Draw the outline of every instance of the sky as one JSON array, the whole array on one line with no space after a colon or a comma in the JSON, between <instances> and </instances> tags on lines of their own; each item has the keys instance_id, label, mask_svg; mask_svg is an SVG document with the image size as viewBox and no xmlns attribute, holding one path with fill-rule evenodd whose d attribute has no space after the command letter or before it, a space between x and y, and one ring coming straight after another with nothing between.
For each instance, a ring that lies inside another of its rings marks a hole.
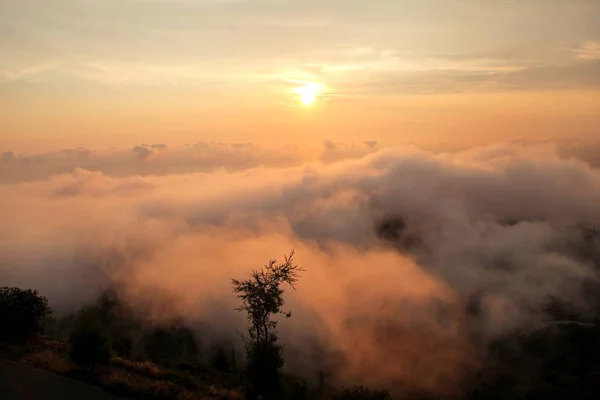
<instances>
[{"instance_id":1,"label":"sky","mask_svg":"<svg viewBox=\"0 0 600 400\"><path fill-rule=\"evenodd\" d=\"M35 152L81 147L91 148L130 147L144 143L184 144L209 141L268 143L303 143L330 140L372 140L389 143L444 144L458 146L521 139L533 140L598 135L600 114L600 2L591 0L116 0L3 0L0 4L0 149L4 151ZM305 105L297 91L309 82L320 85L311 105Z\"/></svg>"}]
</instances>

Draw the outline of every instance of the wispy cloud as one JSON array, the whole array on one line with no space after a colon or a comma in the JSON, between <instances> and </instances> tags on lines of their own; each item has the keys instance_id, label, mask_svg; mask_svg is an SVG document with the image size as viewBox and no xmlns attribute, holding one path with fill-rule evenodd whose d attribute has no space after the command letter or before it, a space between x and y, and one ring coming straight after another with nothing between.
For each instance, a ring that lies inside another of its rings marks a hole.
<instances>
[{"instance_id":1,"label":"wispy cloud","mask_svg":"<svg viewBox=\"0 0 600 400\"><path fill-rule=\"evenodd\" d=\"M103 84L164 85L259 81L285 75L285 79L322 79L336 83L377 80L377 75L431 73L432 80L438 80L441 71L477 71L475 75L510 72L519 69L563 64L563 42L582 42L600 34L597 24L584 23L600 10L596 2L574 0L570 2L480 2L458 0L419 2L403 0L347 3L336 0L291 0L286 2L249 0L114 0L87 2L68 0L53 3L43 2L33 8L20 1L8 0L0 4L0 49L3 55L0 77L4 81L44 75L48 71L39 68L59 62L56 73ZM598 59L598 41L590 41L575 52L579 60ZM576 23L586 29L572 29ZM560 38L554 34L559 30L564 33Z\"/></svg>"},{"instance_id":2,"label":"wispy cloud","mask_svg":"<svg viewBox=\"0 0 600 400\"><path fill-rule=\"evenodd\" d=\"M0 154L0 184L42 180L56 174L70 173L79 168L91 171L97 171L109 176L117 177L135 175L139 176L206 173L216 170L237 171L261 167L276 168L296 166L309 161L330 162L362 157L378 149L376 141L367 140L362 142L339 142L326 141L321 148L291 145L270 146L245 142L226 143L222 142L199 142L183 146L169 146L163 143L135 145L130 149L117 149L109 151L102 151L83 148L65 149L54 152L27 154L17 154L11 151Z\"/></svg>"},{"instance_id":3,"label":"wispy cloud","mask_svg":"<svg viewBox=\"0 0 600 400\"><path fill-rule=\"evenodd\" d=\"M42 80L47 76L49 72L57 70L58 66L55 64L44 64L42 65L35 65L22 68L18 69L0 69L0 83L3 81L8 81L27 80L31 81L38 80Z\"/></svg>"},{"instance_id":4,"label":"wispy cloud","mask_svg":"<svg viewBox=\"0 0 600 400\"><path fill-rule=\"evenodd\" d=\"M583 60L600 60L600 41L592 41L586 43L575 51L578 59Z\"/></svg>"}]
</instances>

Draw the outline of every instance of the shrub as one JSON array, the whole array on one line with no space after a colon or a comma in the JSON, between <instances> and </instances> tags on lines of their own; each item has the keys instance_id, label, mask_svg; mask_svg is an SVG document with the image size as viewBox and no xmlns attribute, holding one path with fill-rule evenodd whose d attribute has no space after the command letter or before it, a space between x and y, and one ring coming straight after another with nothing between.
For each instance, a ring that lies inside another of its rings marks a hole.
<instances>
[{"instance_id":1,"label":"shrub","mask_svg":"<svg viewBox=\"0 0 600 400\"><path fill-rule=\"evenodd\" d=\"M72 330L69 336L69 355L70 359L80 366L93 368L98 364L106 364L110 362L112 350L110 338L98 320L89 312L82 311L78 317Z\"/></svg>"},{"instance_id":2,"label":"shrub","mask_svg":"<svg viewBox=\"0 0 600 400\"><path fill-rule=\"evenodd\" d=\"M285 383L285 391L284 389L285 396L284 398L288 400L307 400L315 397L309 394L309 389L307 381L295 379L289 376Z\"/></svg>"},{"instance_id":3,"label":"shrub","mask_svg":"<svg viewBox=\"0 0 600 400\"><path fill-rule=\"evenodd\" d=\"M13 287L2 287L0 290L0 327L0 340L7 341L18 341L27 339L34 334L43 333L46 326L49 321L52 314L52 310L49 306L46 298L39 295L38 291L29 289L26 290Z\"/></svg>"},{"instance_id":4,"label":"shrub","mask_svg":"<svg viewBox=\"0 0 600 400\"><path fill-rule=\"evenodd\" d=\"M390 400L391 397L388 391L384 390L375 390L367 388L363 386L358 386L358 385L351 388L347 388L343 389L341 393L335 396L333 396L333 400Z\"/></svg>"},{"instance_id":5,"label":"shrub","mask_svg":"<svg viewBox=\"0 0 600 400\"><path fill-rule=\"evenodd\" d=\"M119 339L114 341L113 342L113 349L116 354L122 357L133 357L133 340L129 337L123 337Z\"/></svg>"},{"instance_id":6,"label":"shrub","mask_svg":"<svg viewBox=\"0 0 600 400\"><path fill-rule=\"evenodd\" d=\"M189 357L193 357L197 355L198 351L197 344L194 332L190 329L186 327L170 326L172 327L159 327L154 329L146 335L142 340L144 343L143 349L146 356L152 361L169 364L171 360Z\"/></svg>"}]
</instances>

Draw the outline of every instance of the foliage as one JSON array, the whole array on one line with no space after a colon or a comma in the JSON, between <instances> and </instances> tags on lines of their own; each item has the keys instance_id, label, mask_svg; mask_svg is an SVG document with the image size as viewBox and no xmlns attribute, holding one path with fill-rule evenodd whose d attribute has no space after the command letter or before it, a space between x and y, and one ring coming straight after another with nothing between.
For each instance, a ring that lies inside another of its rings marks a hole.
<instances>
[{"instance_id":1,"label":"foliage","mask_svg":"<svg viewBox=\"0 0 600 400\"><path fill-rule=\"evenodd\" d=\"M231 368L230 361L227 356L223 348L224 347L219 346L212 358L212 366L219 371L224 372L229 372Z\"/></svg>"},{"instance_id":2,"label":"foliage","mask_svg":"<svg viewBox=\"0 0 600 400\"><path fill-rule=\"evenodd\" d=\"M69 355L70 359L80 366L94 368L96 364L106 364L110 362L112 351L111 341L109 336L95 314L87 310L81 310L74 326L69 335Z\"/></svg>"},{"instance_id":3,"label":"foliage","mask_svg":"<svg viewBox=\"0 0 600 400\"><path fill-rule=\"evenodd\" d=\"M565 398L574 399L599 398L600 390L600 365L599 361L600 349L600 326L588 326L573 324L556 324L516 337L512 335L490 343L488 356L469 396L469 400L498 399L561 399Z\"/></svg>"},{"instance_id":4,"label":"foliage","mask_svg":"<svg viewBox=\"0 0 600 400\"><path fill-rule=\"evenodd\" d=\"M52 314L52 310L49 306L46 298L39 295L39 291L28 289L26 290L14 287L2 287L0 290L0 327L0 340L7 341L17 341L24 340L34 334L43 333L46 326L50 320Z\"/></svg>"},{"instance_id":5,"label":"foliage","mask_svg":"<svg viewBox=\"0 0 600 400\"><path fill-rule=\"evenodd\" d=\"M242 306L237 310L247 312L250 325L248 332L251 341L267 343L270 341L270 333L275 330L277 322L272 320L272 316L280 313L285 301L283 297L284 291L280 286L285 282L294 289L303 269L293 263L294 252L293 249L282 264L273 259L259 271L253 271L250 279L240 281L233 278L234 291L242 301ZM285 313L286 317L291 317L291 312Z\"/></svg>"},{"instance_id":6,"label":"foliage","mask_svg":"<svg viewBox=\"0 0 600 400\"><path fill-rule=\"evenodd\" d=\"M133 335L141 330L141 324L138 317L131 308L121 301L115 289L109 289L102 293L90 309L95 313L98 320L111 339L113 351L120 356L133 357L140 356L134 352L134 344Z\"/></svg>"},{"instance_id":7,"label":"foliage","mask_svg":"<svg viewBox=\"0 0 600 400\"><path fill-rule=\"evenodd\" d=\"M341 393L335 396L333 396L333 400L390 400L391 397L388 391L384 390L375 390L367 388L363 386L358 386L358 385L351 388L347 388L343 389Z\"/></svg>"},{"instance_id":8,"label":"foliage","mask_svg":"<svg viewBox=\"0 0 600 400\"><path fill-rule=\"evenodd\" d=\"M69 333L77 317L77 313L71 313L66 315L58 316L52 320L46 328L45 333L49 336L56 339L64 340L68 339Z\"/></svg>"},{"instance_id":9,"label":"foliage","mask_svg":"<svg viewBox=\"0 0 600 400\"><path fill-rule=\"evenodd\" d=\"M299 380L290 376L288 376L284 383L284 391L286 400L306 400L315 398L309 392L309 386L306 380Z\"/></svg>"},{"instance_id":10,"label":"foliage","mask_svg":"<svg viewBox=\"0 0 600 400\"><path fill-rule=\"evenodd\" d=\"M120 356L125 357L133 357L133 340L129 337L123 337L113 340L113 344L112 346L115 353Z\"/></svg>"},{"instance_id":11,"label":"foliage","mask_svg":"<svg viewBox=\"0 0 600 400\"><path fill-rule=\"evenodd\" d=\"M170 359L186 357L195 357L198 353L198 349L195 334L191 329L180 326L164 326L155 328L143 336L142 341L144 344L144 352L151 361L166 363Z\"/></svg>"},{"instance_id":12,"label":"foliage","mask_svg":"<svg viewBox=\"0 0 600 400\"><path fill-rule=\"evenodd\" d=\"M248 377L252 386L252 390L265 398L275 398L280 388L280 382L279 369L283 366L284 361L282 352L283 348L278 342L278 337L276 333L277 322L272 319L276 314L284 314L287 318L291 317L291 312L283 313L280 309L285 305L283 284L287 284L295 290L295 286L303 270L293 262L294 252L293 249L282 264L273 259L259 271L253 271L250 278L243 281L232 279L234 290L243 304L237 310L246 312L249 323L247 335L242 335L246 349L247 367Z\"/></svg>"}]
</instances>

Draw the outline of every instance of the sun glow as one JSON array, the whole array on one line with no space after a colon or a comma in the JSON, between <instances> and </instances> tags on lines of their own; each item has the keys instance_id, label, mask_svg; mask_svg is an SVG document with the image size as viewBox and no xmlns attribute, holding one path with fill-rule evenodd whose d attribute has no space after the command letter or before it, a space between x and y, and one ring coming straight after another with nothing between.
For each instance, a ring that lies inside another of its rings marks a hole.
<instances>
[{"instance_id":1,"label":"sun glow","mask_svg":"<svg viewBox=\"0 0 600 400\"><path fill-rule=\"evenodd\" d=\"M292 91L296 94L300 96L300 100L306 105L308 106L313 104L317 98L319 94L323 91L323 86L319 84L311 82L306 82L304 86L296 88Z\"/></svg>"}]
</instances>

